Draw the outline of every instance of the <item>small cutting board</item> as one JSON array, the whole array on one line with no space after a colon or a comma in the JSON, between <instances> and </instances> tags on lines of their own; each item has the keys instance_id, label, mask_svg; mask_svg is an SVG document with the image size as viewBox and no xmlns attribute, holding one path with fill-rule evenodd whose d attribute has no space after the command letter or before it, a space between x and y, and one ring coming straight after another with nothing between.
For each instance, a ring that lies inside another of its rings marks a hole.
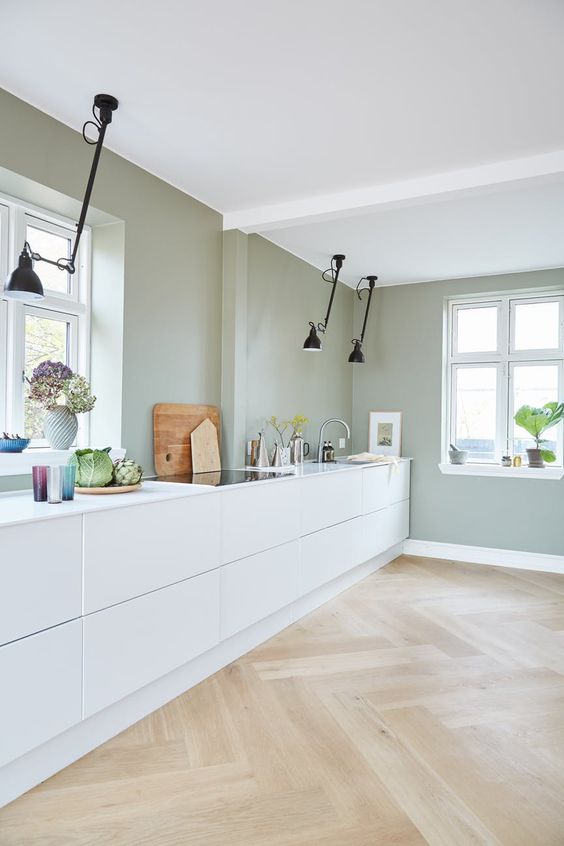
<instances>
[{"instance_id":1,"label":"small cutting board","mask_svg":"<svg viewBox=\"0 0 564 846\"><path fill-rule=\"evenodd\" d=\"M220 470L221 466L217 432L216 428L208 417L191 433L192 463L192 469L193 473L207 473Z\"/></svg>"},{"instance_id":2,"label":"small cutting board","mask_svg":"<svg viewBox=\"0 0 564 846\"><path fill-rule=\"evenodd\" d=\"M219 443L220 433L220 412L218 407L211 405L205 405L170 403L159 403L154 406L153 415L154 443L154 460L156 473L160 476L189 474L193 472L192 461L191 433L206 419L210 419L216 429Z\"/></svg>"}]
</instances>

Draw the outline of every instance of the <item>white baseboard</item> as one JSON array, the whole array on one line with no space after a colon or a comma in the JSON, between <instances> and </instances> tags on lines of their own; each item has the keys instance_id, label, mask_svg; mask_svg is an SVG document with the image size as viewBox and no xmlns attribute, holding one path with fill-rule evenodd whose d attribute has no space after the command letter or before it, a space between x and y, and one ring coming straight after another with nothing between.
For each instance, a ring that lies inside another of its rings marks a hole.
<instances>
[{"instance_id":1,"label":"white baseboard","mask_svg":"<svg viewBox=\"0 0 564 846\"><path fill-rule=\"evenodd\" d=\"M358 566L218 645L209 651L80 723L0 769L0 808L118 734L141 719L253 649L308 613L401 555L403 547L400 543L374 558Z\"/></svg>"},{"instance_id":2,"label":"white baseboard","mask_svg":"<svg viewBox=\"0 0 564 846\"><path fill-rule=\"evenodd\" d=\"M403 554L425 557L497 566L535 571L564 574L564 556L476 546L446 543L414 539L408 538L403 545Z\"/></svg>"}]
</instances>

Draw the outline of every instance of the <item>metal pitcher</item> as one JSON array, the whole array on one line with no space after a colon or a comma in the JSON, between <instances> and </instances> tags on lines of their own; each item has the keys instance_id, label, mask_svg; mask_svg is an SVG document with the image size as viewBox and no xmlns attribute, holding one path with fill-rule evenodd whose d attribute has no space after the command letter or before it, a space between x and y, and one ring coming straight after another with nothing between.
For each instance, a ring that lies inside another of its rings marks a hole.
<instances>
[{"instance_id":1,"label":"metal pitcher","mask_svg":"<svg viewBox=\"0 0 564 846\"><path fill-rule=\"evenodd\" d=\"M305 442L303 438L298 435L294 435L291 440L290 445L290 463L296 465L303 464L305 458L309 453L309 443Z\"/></svg>"}]
</instances>

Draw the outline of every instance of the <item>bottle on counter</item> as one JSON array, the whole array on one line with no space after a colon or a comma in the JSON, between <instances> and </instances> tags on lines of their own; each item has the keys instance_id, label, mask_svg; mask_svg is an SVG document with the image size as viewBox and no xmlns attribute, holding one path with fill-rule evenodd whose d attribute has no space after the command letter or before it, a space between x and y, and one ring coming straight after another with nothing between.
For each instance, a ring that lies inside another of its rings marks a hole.
<instances>
[{"instance_id":1,"label":"bottle on counter","mask_svg":"<svg viewBox=\"0 0 564 846\"><path fill-rule=\"evenodd\" d=\"M324 463L328 461L328 452L329 446L327 441L325 441L323 446L322 455L322 462Z\"/></svg>"},{"instance_id":2,"label":"bottle on counter","mask_svg":"<svg viewBox=\"0 0 564 846\"><path fill-rule=\"evenodd\" d=\"M327 462L331 462L335 461L335 451L331 441L329 441L328 444L328 449Z\"/></svg>"}]
</instances>

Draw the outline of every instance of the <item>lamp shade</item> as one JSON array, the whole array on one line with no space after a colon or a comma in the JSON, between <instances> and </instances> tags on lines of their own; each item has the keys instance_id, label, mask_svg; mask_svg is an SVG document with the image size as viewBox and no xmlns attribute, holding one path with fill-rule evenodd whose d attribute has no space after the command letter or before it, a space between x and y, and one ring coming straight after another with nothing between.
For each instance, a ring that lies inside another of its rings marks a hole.
<instances>
[{"instance_id":1,"label":"lamp shade","mask_svg":"<svg viewBox=\"0 0 564 846\"><path fill-rule=\"evenodd\" d=\"M310 332L303 345L303 349L307 351L321 351L322 348L321 341L318 335L314 324L310 322Z\"/></svg>"},{"instance_id":2,"label":"lamp shade","mask_svg":"<svg viewBox=\"0 0 564 846\"><path fill-rule=\"evenodd\" d=\"M40 279L33 269L33 264L31 256L26 246L20 255L17 268L13 271L6 284L4 290L4 296L10 298L22 301L31 301L43 299L44 295L43 287Z\"/></svg>"},{"instance_id":3,"label":"lamp shade","mask_svg":"<svg viewBox=\"0 0 564 846\"><path fill-rule=\"evenodd\" d=\"M362 344L358 339L353 341L354 346L353 350L350 354L348 360L351 363L365 363L365 357L362 351Z\"/></svg>"}]
</instances>

